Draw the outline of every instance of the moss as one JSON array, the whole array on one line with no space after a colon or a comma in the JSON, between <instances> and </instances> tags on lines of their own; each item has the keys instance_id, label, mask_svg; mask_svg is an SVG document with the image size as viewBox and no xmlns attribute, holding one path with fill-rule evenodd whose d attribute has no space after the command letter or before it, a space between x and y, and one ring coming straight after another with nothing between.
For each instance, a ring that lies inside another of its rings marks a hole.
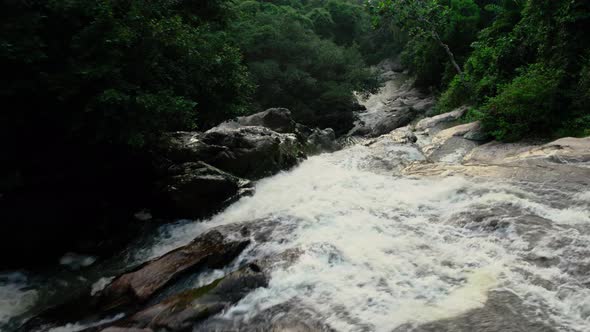
<instances>
[{"instance_id":1,"label":"moss","mask_svg":"<svg viewBox=\"0 0 590 332\"><path fill-rule=\"evenodd\" d=\"M187 306L195 300L205 295L215 288L225 277L223 277L218 279L207 285L197 288L188 290L177 295L173 300L177 302L176 306L184 307Z\"/></svg>"}]
</instances>

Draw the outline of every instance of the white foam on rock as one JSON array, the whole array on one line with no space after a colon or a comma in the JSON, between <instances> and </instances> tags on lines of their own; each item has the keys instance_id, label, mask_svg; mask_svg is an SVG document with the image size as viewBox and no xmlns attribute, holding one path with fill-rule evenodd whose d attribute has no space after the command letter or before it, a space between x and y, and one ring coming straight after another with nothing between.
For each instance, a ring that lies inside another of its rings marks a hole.
<instances>
[{"instance_id":1,"label":"white foam on rock","mask_svg":"<svg viewBox=\"0 0 590 332\"><path fill-rule=\"evenodd\" d=\"M18 272L13 273L6 273L0 274L0 326L8 322L8 320L22 314L33 305L37 299L37 291L29 289L28 279L26 275Z\"/></svg>"}]
</instances>

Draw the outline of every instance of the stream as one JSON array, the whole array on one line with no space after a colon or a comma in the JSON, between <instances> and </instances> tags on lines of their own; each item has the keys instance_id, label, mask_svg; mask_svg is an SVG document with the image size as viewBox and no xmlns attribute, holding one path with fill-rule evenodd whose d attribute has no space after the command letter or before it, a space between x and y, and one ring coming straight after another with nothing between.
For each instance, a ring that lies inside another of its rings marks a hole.
<instances>
[{"instance_id":1,"label":"stream","mask_svg":"<svg viewBox=\"0 0 590 332\"><path fill-rule=\"evenodd\" d=\"M159 256L188 242L214 227L226 227L229 233L239 231L241 225L250 225L252 243L232 264L223 269L204 271L189 281L194 286L204 285L228 273L247 262L258 262L269 273L269 287L256 289L228 310L195 327L196 331L279 330L275 322L289 320L292 331L322 330L341 331L590 331L590 189L576 186L546 186L542 183L515 179L455 176L425 176L405 175L401 170L405 164L425 160L419 145L388 144L377 146L365 144L365 138L339 151L310 157L294 169L257 182L254 196L242 198L222 212L203 222L184 220L160 227L140 239L117 257L80 270L62 268L39 276L17 271L0 274L0 330L13 331L20 321L29 317L81 285L93 284L96 289L125 268ZM90 325L72 322L51 332L78 331ZM78 264L91 263L88 257L72 257Z\"/></svg>"}]
</instances>

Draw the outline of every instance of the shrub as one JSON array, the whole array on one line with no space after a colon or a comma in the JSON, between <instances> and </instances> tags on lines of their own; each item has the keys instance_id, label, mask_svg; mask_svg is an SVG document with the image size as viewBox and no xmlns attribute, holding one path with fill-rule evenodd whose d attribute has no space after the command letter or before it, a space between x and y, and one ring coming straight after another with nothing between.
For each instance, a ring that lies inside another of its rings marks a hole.
<instances>
[{"instance_id":1,"label":"shrub","mask_svg":"<svg viewBox=\"0 0 590 332\"><path fill-rule=\"evenodd\" d=\"M525 136L536 135L547 136L559 128L554 127L560 123L559 119L563 111L560 96L559 86L564 73L561 69L547 68L539 64L530 66L525 70L510 83L501 87L498 95L489 99L482 109L482 124L494 137L500 140L513 141Z\"/></svg>"}]
</instances>

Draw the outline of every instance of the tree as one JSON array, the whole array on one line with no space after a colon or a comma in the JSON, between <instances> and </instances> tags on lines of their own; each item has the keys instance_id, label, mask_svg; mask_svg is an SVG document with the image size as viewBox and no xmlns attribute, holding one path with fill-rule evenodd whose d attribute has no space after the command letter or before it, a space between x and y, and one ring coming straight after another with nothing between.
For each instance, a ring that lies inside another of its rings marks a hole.
<instances>
[{"instance_id":1,"label":"tree","mask_svg":"<svg viewBox=\"0 0 590 332\"><path fill-rule=\"evenodd\" d=\"M451 11L448 6L444 6L438 0L426 0L422 1L408 0L382 0L377 2L377 10L383 15L389 16L403 29L407 31L412 38L426 39L430 38L436 42L445 52L454 69L463 81L464 75L463 71L449 45L441 38L441 33L444 29Z\"/></svg>"}]
</instances>

